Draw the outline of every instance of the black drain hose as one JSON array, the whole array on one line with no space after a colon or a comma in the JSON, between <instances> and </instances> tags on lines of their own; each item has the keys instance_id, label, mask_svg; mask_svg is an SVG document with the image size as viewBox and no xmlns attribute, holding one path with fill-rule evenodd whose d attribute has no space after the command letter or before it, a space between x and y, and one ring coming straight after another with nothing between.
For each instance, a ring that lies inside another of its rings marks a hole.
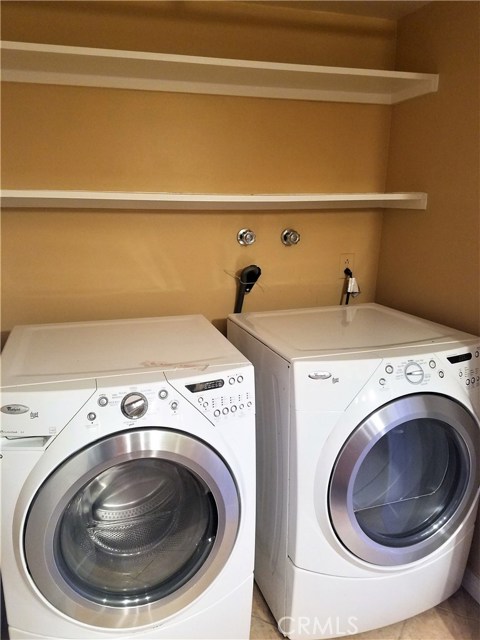
<instances>
[{"instance_id":1,"label":"black drain hose","mask_svg":"<svg viewBox=\"0 0 480 640\"><path fill-rule=\"evenodd\" d=\"M251 291L261 274L261 269L256 265L249 265L242 270L239 275L238 280L239 281L235 305L234 309L234 313L239 313L242 311L244 296Z\"/></svg>"}]
</instances>

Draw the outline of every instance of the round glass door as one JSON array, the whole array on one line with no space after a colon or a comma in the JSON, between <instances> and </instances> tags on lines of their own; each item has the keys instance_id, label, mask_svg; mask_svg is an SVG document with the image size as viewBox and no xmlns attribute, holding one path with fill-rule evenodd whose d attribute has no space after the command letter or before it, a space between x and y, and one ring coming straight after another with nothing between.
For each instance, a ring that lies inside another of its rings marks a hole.
<instances>
[{"instance_id":1,"label":"round glass door","mask_svg":"<svg viewBox=\"0 0 480 640\"><path fill-rule=\"evenodd\" d=\"M402 398L386 405L371 415L357 428L341 450L332 473L329 494L329 508L333 526L341 542L353 553L363 560L384 566L404 564L422 558L435 550L449 538L459 525L473 502L478 486L478 423L464 407L446 397L432 394L419 394Z\"/></svg>"},{"instance_id":2,"label":"round glass door","mask_svg":"<svg viewBox=\"0 0 480 640\"><path fill-rule=\"evenodd\" d=\"M26 524L25 551L28 568L37 586L46 598L60 610L80 621L106 627L126 626L131 627L155 621L181 608L198 596L222 568L233 547L239 524L240 507L235 483L225 463L211 448L199 441L179 433L150 429L118 434L87 447L58 468L44 483L32 504Z\"/></svg>"},{"instance_id":3,"label":"round glass door","mask_svg":"<svg viewBox=\"0 0 480 640\"><path fill-rule=\"evenodd\" d=\"M140 605L166 596L180 587L194 575L211 551L217 531L217 514L211 492L201 480L184 466L166 460L140 459L113 466L97 476L83 487L70 502L64 512L56 532L55 548L57 565L64 578L77 591L93 601L114 606L124 606L129 603Z\"/></svg>"}]
</instances>

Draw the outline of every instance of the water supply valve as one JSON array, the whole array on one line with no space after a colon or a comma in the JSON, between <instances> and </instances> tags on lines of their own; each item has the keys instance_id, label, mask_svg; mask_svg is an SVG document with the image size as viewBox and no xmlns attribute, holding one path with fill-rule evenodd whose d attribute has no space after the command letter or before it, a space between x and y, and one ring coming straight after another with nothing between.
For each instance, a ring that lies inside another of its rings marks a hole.
<instances>
[{"instance_id":1,"label":"water supply valve","mask_svg":"<svg viewBox=\"0 0 480 640\"><path fill-rule=\"evenodd\" d=\"M253 244L256 240L256 234L252 230L248 229L241 229L237 234L237 240L239 244L247 246Z\"/></svg>"},{"instance_id":2,"label":"water supply valve","mask_svg":"<svg viewBox=\"0 0 480 640\"><path fill-rule=\"evenodd\" d=\"M282 243L286 246L292 246L298 244L300 240L300 233L293 229L288 228L283 230L281 235L281 239Z\"/></svg>"}]
</instances>

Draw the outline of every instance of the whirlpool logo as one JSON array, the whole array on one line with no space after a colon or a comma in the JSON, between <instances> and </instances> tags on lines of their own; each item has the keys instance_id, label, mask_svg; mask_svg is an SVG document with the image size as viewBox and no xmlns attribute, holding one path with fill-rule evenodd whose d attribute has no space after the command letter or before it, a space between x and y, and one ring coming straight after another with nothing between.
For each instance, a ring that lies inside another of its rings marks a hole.
<instances>
[{"instance_id":1,"label":"whirlpool logo","mask_svg":"<svg viewBox=\"0 0 480 640\"><path fill-rule=\"evenodd\" d=\"M29 412L30 408L24 405L20 404L8 404L10 405L5 405L0 408L0 412L10 415L14 415L23 414Z\"/></svg>"}]
</instances>

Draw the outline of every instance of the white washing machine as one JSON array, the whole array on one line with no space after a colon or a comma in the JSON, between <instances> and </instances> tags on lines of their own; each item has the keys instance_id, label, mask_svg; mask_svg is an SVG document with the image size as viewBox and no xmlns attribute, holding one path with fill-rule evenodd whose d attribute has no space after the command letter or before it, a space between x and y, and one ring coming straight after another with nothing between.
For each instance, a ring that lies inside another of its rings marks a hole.
<instances>
[{"instance_id":1,"label":"white washing machine","mask_svg":"<svg viewBox=\"0 0 480 640\"><path fill-rule=\"evenodd\" d=\"M223 639L249 638L253 577L255 492L254 382L252 365L202 315L159 318L15 327L3 353L2 424L2 573L10 638L86 639L90 638Z\"/></svg>"},{"instance_id":2,"label":"white washing machine","mask_svg":"<svg viewBox=\"0 0 480 640\"><path fill-rule=\"evenodd\" d=\"M352 634L389 625L439 604L460 586L472 538L479 488L480 339L376 304L240 314L228 317L228 337L255 366L257 405L257 524L255 578L283 633L290 638L326 638Z\"/></svg>"}]
</instances>

